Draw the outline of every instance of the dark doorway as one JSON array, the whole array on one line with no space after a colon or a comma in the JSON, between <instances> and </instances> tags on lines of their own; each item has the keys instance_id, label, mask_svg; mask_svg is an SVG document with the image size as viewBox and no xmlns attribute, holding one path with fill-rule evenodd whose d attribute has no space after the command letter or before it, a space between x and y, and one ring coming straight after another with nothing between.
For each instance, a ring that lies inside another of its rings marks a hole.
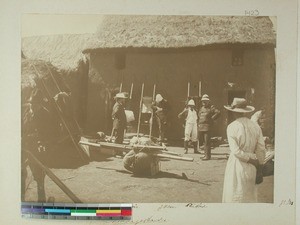
<instances>
[{"instance_id":1,"label":"dark doorway","mask_svg":"<svg viewBox=\"0 0 300 225\"><path fill-rule=\"evenodd\" d=\"M232 105L231 104L234 98L246 98L246 91L244 90L228 90L228 105ZM231 111L228 111L227 124L230 124L234 119L232 113L229 112Z\"/></svg>"}]
</instances>

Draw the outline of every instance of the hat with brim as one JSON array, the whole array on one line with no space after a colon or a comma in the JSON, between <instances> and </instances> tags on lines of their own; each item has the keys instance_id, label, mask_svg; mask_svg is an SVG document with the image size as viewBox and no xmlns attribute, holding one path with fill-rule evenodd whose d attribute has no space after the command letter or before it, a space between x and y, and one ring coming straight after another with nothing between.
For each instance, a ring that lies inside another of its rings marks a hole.
<instances>
[{"instance_id":1,"label":"hat with brim","mask_svg":"<svg viewBox=\"0 0 300 225\"><path fill-rule=\"evenodd\" d=\"M191 99L191 101L190 99L187 105L190 106L195 106L194 100Z\"/></svg>"},{"instance_id":2,"label":"hat with brim","mask_svg":"<svg viewBox=\"0 0 300 225\"><path fill-rule=\"evenodd\" d=\"M201 101L210 101L209 96L206 94L204 94L201 99Z\"/></svg>"},{"instance_id":3,"label":"hat with brim","mask_svg":"<svg viewBox=\"0 0 300 225\"><path fill-rule=\"evenodd\" d=\"M115 97L113 98L116 99L125 99L128 97L124 94L126 93L117 93Z\"/></svg>"},{"instance_id":4,"label":"hat with brim","mask_svg":"<svg viewBox=\"0 0 300 225\"><path fill-rule=\"evenodd\" d=\"M254 111L256 109L253 106L247 105L247 101L243 98L234 98L234 99L231 105L225 106L223 107L226 109L233 112L242 113L249 113Z\"/></svg>"}]
</instances>

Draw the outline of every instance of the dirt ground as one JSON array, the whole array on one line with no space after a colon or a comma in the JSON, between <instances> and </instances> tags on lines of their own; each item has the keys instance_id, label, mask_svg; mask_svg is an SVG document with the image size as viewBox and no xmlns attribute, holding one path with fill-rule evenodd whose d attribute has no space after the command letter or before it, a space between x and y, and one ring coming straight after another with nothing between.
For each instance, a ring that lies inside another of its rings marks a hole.
<instances>
[{"instance_id":1,"label":"dirt ground","mask_svg":"<svg viewBox=\"0 0 300 225\"><path fill-rule=\"evenodd\" d=\"M74 194L85 203L154 203L167 202L180 203L194 202L213 203L217 203L222 201L222 195L224 175L227 159L226 154L229 153L229 149L225 147L219 147L212 150L212 160L208 161L201 161L201 155L192 154L192 148L185 156L194 158L194 162L172 160L160 162L160 168L161 172L152 178L145 178L135 177L124 169L121 158L111 157L96 153L97 158L88 164L75 169L51 169L59 179L61 179ZM264 182L258 186L258 198L259 202L273 203L274 176L264 177ZM46 177L45 184L47 198L51 196L55 197L55 202L72 202L66 194L62 192L54 182L48 177ZM28 185L25 196L26 201L37 201L36 183L30 173L26 181ZM175 152L183 153L183 149L178 147L169 147L168 149ZM182 172L186 175L188 179L182 178Z\"/></svg>"}]
</instances>

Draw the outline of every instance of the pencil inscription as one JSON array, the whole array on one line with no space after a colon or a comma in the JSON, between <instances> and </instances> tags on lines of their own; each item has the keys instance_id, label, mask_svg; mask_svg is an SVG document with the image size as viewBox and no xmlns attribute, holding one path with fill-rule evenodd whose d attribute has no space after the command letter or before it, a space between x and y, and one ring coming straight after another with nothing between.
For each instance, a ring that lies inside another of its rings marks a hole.
<instances>
[{"instance_id":1,"label":"pencil inscription","mask_svg":"<svg viewBox=\"0 0 300 225\"><path fill-rule=\"evenodd\" d=\"M187 203L189 204L185 205L185 207L194 208L207 208L207 205L203 203Z\"/></svg>"},{"instance_id":2,"label":"pencil inscription","mask_svg":"<svg viewBox=\"0 0 300 225\"><path fill-rule=\"evenodd\" d=\"M245 10L245 16L259 16L260 12L259 14L259 10L255 9L256 10Z\"/></svg>"}]
</instances>

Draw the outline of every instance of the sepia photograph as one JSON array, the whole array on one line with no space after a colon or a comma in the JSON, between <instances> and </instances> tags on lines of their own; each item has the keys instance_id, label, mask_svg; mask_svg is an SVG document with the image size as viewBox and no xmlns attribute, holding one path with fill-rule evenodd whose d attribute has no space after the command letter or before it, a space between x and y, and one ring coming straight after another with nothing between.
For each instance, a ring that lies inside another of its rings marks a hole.
<instances>
[{"instance_id":1,"label":"sepia photograph","mask_svg":"<svg viewBox=\"0 0 300 225\"><path fill-rule=\"evenodd\" d=\"M21 59L21 202L128 203L177 203L194 202L217 203L274 203L274 163L276 148L275 142L276 28L276 17L165 15L66 15L24 14L22 18Z\"/></svg>"}]
</instances>

